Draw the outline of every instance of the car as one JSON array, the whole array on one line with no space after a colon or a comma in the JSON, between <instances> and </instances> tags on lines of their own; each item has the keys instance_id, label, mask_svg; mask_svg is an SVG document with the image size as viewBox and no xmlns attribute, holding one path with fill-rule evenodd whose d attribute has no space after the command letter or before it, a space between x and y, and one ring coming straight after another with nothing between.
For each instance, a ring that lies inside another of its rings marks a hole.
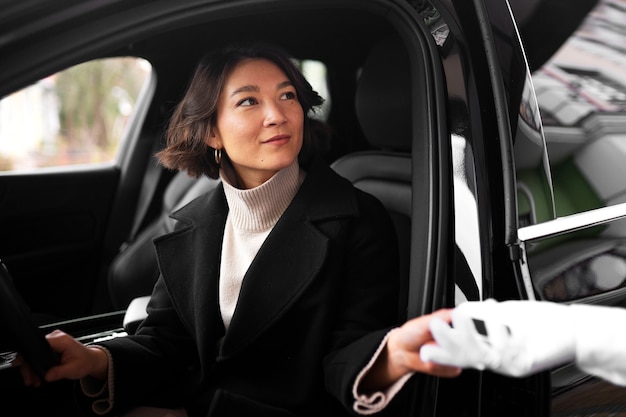
<instances>
[{"instance_id":1,"label":"car","mask_svg":"<svg viewBox=\"0 0 626 417\"><path fill-rule=\"evenodd\" d=\"M573 4L550 0L271 0L182 0L176 1L26 0L3 6L0 22L0 241L1 274L0 413L4 415L80 416L70 382L51 383L36 389L24 387L14 359L18 350L44 369L49 359L41 335L59 327L85 343L131 334L145 313L145 303L158 274L151 240L173 228L169 213L217 184L213 180L167 171L154 162L167 122L204 51L229 42L250 38L275 43L289 51L326 103L317 116L331 126L334 137L324 156L336 171L381 200L392 216L400 243L405 317L411 318L469 300L542 300L626 307L626 189L624 185L626 88L624 42L625 0L578 1ZM487 371L466 370L454 380L415 375L403 398L411 415L450 416L572 416L608 412L626 416L625 390L567 364L525 378L510 378Z\"/></svg>"}]
</instances>

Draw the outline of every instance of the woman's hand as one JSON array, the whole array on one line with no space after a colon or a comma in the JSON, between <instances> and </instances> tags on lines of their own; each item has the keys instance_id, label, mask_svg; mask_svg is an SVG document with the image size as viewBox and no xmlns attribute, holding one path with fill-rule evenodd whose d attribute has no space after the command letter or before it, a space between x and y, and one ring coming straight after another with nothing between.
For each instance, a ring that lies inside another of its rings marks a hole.
<instances>
[{"instance_id":1,"label":"woman's hand","mask_svg":"<svg viewBox=\"0 0 626 417\"><path fill-rule=\"evenodd\" d=\"M69 335L59 330L56 330L45 336L52 349L59 355L59 364L49 369L44 376L45 381L52 382L64 379L78 379L90 376L102 380L106 379L108 372L108 357L105 351L99 348L86 346ZM21 365L21 372L24 383L28 386L40 386L42 381L38 376L22 358L19 356L15 363Z\"/></svg>"},{"instance_id":2,"label":"woman's hand","mask_svg":"<svg viewBox=\"0 0 626 417\"><path fill-rule=\"evenodd\" d=\"M424 361L420 355L420 350L422 346L436 343L430 331L429 324L434 316L449 323L451 319L451 309L443 309L430 314L415 318L406 322L400 327L392 331L387 342L387 357L389 372L393 375L399 375L398 377L410 372L419 372L440 377L457 377L461 372L461 368Z\"/></svg>"},{"instance_id":3,"label":"woman's hand","mask_svg":"<svg viewBox=\"0 0 626 417\"><path fill-rule=\"evenodd\" d=\"M429 327L430 322L435 316L449 323L451 310L443 309L430 314L418 317L405 322L402 326L391 331L387 340L387 344L375 363L361 383L361 390L365 392L372 392L382 390L388 387L405 375L412 372L418 372L440 377L456 377L462 372L461 368L423 361L420 355L420 350L422 346L435 343Z\"/></svg>"}]
</instances>

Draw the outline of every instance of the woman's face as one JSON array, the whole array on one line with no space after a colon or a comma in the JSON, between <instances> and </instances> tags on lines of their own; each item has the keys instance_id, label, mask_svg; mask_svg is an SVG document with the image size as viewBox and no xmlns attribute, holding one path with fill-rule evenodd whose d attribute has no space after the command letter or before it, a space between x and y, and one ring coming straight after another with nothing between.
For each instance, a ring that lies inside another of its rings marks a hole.
<instances>
[{"instance_id":1,"label":"woman's face","mask_svg":"<svg viewBox=\"0 0 626 417\"><path fill-rule=\"evenodd\" d=\"M304 113L296 95L296 90L284 72L272 62L264 59L244 60L231 71L226 79L218 101L216 124L213 128L209 139L209 145L214 148L223 148L230 160L236 172L240 188L252 188L265 182L277 172L293 163L302 148Z\"/></svg>"}]
</instances>

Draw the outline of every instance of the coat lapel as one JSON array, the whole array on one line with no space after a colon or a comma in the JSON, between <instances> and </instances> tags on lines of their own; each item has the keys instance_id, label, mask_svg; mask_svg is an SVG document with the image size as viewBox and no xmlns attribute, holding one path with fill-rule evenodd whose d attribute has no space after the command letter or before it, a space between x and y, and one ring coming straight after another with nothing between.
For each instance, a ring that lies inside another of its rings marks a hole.
<instances>
[{"instance_id":1,"label":"coat lapel","mask_svg":"<svg viewBox=\"0 0 626 417\"><path fill-rule=\"evenodd\" d=\"M228 210L221 183L213 192L196 200L171 216L183 224L176 231L155 240L160 269L173 302L180 314L181 319L188 328L197 335L197 339L206 342L208 351L214 351L215 341L224 335L223 323L219 314L218 281L223 233Z\"/></svg>"}]
</instances>

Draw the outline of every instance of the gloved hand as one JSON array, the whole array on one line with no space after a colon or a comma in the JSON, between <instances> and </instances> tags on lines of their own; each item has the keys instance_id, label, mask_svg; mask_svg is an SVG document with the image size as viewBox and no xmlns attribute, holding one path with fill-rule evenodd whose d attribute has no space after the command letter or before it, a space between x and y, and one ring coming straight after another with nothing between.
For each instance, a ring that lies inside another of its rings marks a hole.
<instances>
[{"instance_id":1,"label":"gloved hand","mask_svg":"<svg viewBox=\"0 0 626 417\"><path fill-rule=\"evenodd\" d=\"M575 357L576 344L574 322L568 306L548 302L526 301L512 301L498 302L493 299L482 302L466 302L453 309L451 326L439 319L433 319L430 323L430 328L437 345L424 345L419 352L423 360L465 368L486 369L508 376L522 377L572 361Z\"/></svg>"}]
</instances>

